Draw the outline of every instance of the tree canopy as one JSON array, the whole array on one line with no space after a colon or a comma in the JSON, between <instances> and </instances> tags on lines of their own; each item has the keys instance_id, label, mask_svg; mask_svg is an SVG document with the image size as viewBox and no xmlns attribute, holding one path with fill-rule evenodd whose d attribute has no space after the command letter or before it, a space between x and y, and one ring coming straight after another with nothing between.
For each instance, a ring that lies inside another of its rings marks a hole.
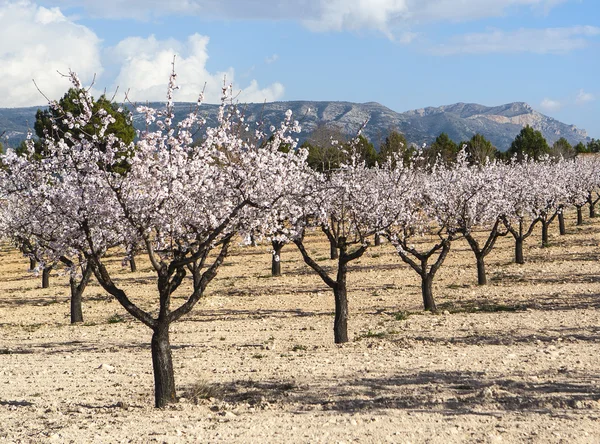
<instances>
[{"instance_id":1,"label":"tree canopy","mask_svg":"<svg viewBox=\"0 0 600 444\"><path fill-rule=\"evenodd\" d=\"M459 150L459 146L453 141L452 141L447 133L442 132L430 146L424 152L426 158L429 164L434 164L439 157L444 163L449 163L454 161Z\"/></svg>"},{"instance_id":2,"label":"tree canopy","mask_svg":"<svg viewBox=\"0 0 600 444\"><path fill-rule=\"evenodd\" d=\"M64 139L67 144L73 144L72 140L78 140L82 138L95 139L101 140L99 133L103 127L101 119L106 116L111 116L113 120L104 130L106 134L113 134L127 145L134 141L136 131L133 125L130 112L113 103L104 94L96 101L92 100L91 117L81 126L73 122L73 118L77 118L87 111L81 98L83 91L71 87L58 102L58 106L44 110L38 109L34 126L34 131L39 140L35 141L35 157L41 158L46 155L45 141L49 136L56 139L63 138L67 133L72 136ZM16 149L19 154L23 154L26 146L23 144Z\"/></svg>"},{"instance_id":3,"label":"tree canopy","mask_svg":"<svg viewBox=\"0 0 600 444\"><path fill-rule=\"evenodd\" d=\"M486 160L493 160L496 156L497 150L490 141L477 132L469 141L460 143L460 149L464 146L469 160L471 163L482 164L486 162Z\"/></svg>"},{"instance_id":4,"label":"tree canopy","mask_svg":"<svg viewBox=\"0 0 600 444\"><path fill-rule=\"evenodd\" d=\"M560 157L567 158L571 158L575 156L577 152L568 141L566 138L562 137L554 142L550 150L551 155L556 158Z\"/></svg>"},{"instance_id":5,"label":"tree canopy","mask_svg":"<svg viewBox=\"0 0 600 444\"><path fill-rule=\"evenodd\" d=\"M404 135L396 130L391 130L385 140L381 145L379 153L379 160L381 164L393 155L398 155L402 160L404 165L408 165L416 151L411 145L409 145Z\"/></svg>"},{"instance_id":6,"label":"tree canopy","mask_svg":"<svg viewBox=\"0 0 600 444\"><path fill-rule=\"evenodd\" d=\"M540 131L535 129L528 125L521 130L512 143L508 151L509 156L516 155L518 160L522 161L525 156L538 160L542 156L550 153L550 148L546 140Z\"/></svg>"}]
</instances>

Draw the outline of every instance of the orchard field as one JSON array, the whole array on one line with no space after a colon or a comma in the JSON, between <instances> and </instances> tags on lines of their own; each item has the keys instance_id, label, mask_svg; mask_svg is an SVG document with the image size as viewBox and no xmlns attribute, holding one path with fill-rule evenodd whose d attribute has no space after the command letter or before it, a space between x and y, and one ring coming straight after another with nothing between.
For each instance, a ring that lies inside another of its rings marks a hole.
<instances>
[{"instance_id":1,"label":"orchard field","mask_svg":"<svg viewBox=\"0 0 600 444\"><path fill-rule=\"evenodd\" d=\"M153 408L153 368L149 358L151 331L133 318L93 280L83 295L84 324L69 324L69 276L53 273L49 290L40 288L40 279L27 271L28 260L5 243L0 264L0 442L364 442L433 443L492 442L589 443L600 441L600 261L600 219L585 219L583 226L575 226L575 211L566 214L567 234L559 237L556 223L551 226L549 247L540 248L539 226L525 245L525 265L513 264L514 238L502 237L486 260L489 284L479 287L473 254L464 238L455 241L433 284L439 313L424 312L419 276L404 263L389 242L372 248L348 266L349 342L337 346L332 339L334 300L331 290L305 264L293 243L282 250L282 277L270 277L271 256L267 246L248 247L237 242L196 308L170 327L178 402L161 409ZM151 310L156 300L156 281L152 267L140 256L135 274L121 266L123 251L113 250L107 261L115 282L139 305ZM309 232L305 246L321 266L335 268L326 237ZM191 283L189 277L173 297L177 305L190 292Z\"/></svg>"}]
</instances>

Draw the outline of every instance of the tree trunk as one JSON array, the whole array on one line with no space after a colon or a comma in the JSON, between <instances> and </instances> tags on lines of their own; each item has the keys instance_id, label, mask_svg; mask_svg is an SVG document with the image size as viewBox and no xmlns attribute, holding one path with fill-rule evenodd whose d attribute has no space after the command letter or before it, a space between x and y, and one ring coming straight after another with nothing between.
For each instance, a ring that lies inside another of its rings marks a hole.
<instances>
[{"instance_id":1,"label":"tree trunk","mask_svg":"<svg viewBox=\"0 0 600 444\"><path fill-rule=\"evenodd\" d=\"M37 263L36 259L32 257L30 257L29 260L30 265L29 266L29 271L33 271L36 267Z\"/></svg>"},{"instance_id":2,"label":"tree trunk","mask_svg":"<svg viewBox=\"0 0 600 444\"><path fill-rule=\"evenodd\" d=\"M82 305L82 296L84 288L80 288L77 284L75 277L70 277L70 289L71 293L70 308L70 320L71 324L83 322Z\"/></svg>"},{"instance_id":3,"label":"tree trunk","mask_svg":"<svg viewBox=\"0 0 600 444\"><path fill-rule=\"evenodd\" d=\"M334 260L339 258L339 252L336 243L330 240L330 259Z\"/></svg>"},{"instance_id":4,"label":"tree trunk","mask_svg":"<svg viewBox=\"0 0 600 444\"><path fill-rule=\"evenodd\" d=\"M374 242L374 246L380 246L381 244L381 238L380 234L376 233L375 235Z\"/></svg>"},{"instance_id":5,"label":"tree trunk","mask_svg":"<svg viewBox=\"0 0 600 444\"><path fill-rule=\"evenodd\" d=\"M277 277L281 276L281 251L283 247L283 242L272 241L273 252L272 255L272 260L271 273L272 277Z\"/></svg>"},{"instance_id":6,"label":"tree trunk","mask_svg":"<svg viewBox=\"0 0 600 444\"><path fill-rule=\"evenodd\" d=\"M52 269L52 267L44 267L42 271L42 288L46 289L50 287L49 277Z\"/></svg>"},{"instance_id":7,"label":"tree trunk","mask_svg":"<svg viewBox=\"0 0 600 444\"><path fill-rule=\"evenodd\" d=\"M594 218L596 217L595 208L595 204L592 199L591 201L590 199L589 204L589 216L590 218Z\"/></svg>"},{"instance_id":8,"label":"tree trunk","mask_svg":"<svg viewBox=\"0 0 600 444\"><path fill-rule=\"evenodd\" d=\"M129 259L130 269L130 270L133 274L134 273L137 271L137 267L135 259L135 257L132 252Z\"/></svg>"},{"instance_id":9,"label":"tree trunk","mask_svg":"<svg viewBox=\"0 0 600 444\"><path fill-rule=\"evenodd\" d=\"M82 277L80 282L78 284L74 276L70 276L70 285L71 297L70 306L71 324L83 322L82 305L82 296L93 272L90 264L88 262L82 271Z\"/></svg>"},{"instance_id":10,"label":"tree trunk","mask_svg":"<svg viewBox=\"0 0 600 444\"><path fill-rule=\"evenodd\" d=\"M515 238L515 263L520 264L524 264L523 245L523 238L519 237Z\"/></svg>"},{"instance_id":11,"label":"tree trunk","mask_svg":"<svg viewBox=\"0 0 600 444\"><path fill-rule=\"evenodd\" d=\"M476 255L477 265L478 285L487 285L487 280L485 267L484 258L485 256L482 254L478 254L480 255Z\"/></svg>"},{"instance_id":12,"label":"tree trunk","mask_svg":"<svg viewBox=\"0 0 600 444\"><path fill-rule=\"evenodd\" d=\"M155 407L160 408L164 407L169 404L176 402L176 398L174 374L171 350L169 338L169 322L161 322L154 330L151 343L151 347L154 377L155 387Z\"/></svg>"},{"instance_id":13,"label":"tree trunk","mask_svg":"<svg viewBox=\"0 0 600 444\"><path fill-rule=\"evenodd\" d=\"M566 235L566 228L564 216L564 214L562 211L558 214L559 226L559 231L560 235Z\"/></svg>"},{"instance_id":14,"label":"tree trunk","mask_svg":"<svg viewBox=\"0 0 600 444\"><path fill-rule=\"evenodd\" d=\"M542 221L542 241L541 245L543 249L549 246L549 225L546 221Z\"/></svg>"},{"instance_id":15,"label":"tree trunk","mask_svg":"<svg viewBox=\"0 0 600 444\"><path fill-rule=\"evenodd\" d=\"M429 274L423 274L422 277L422 293L424 308L425 311L437 312L437 308L433 297L432 288L433 277Z\"/></svg>"},{"instance_id":16,"label":"tree trunk","mask_svg":"<svg viewBox=\"0 0 600 444\"><path fill-rule=\"evenodd\" d=\"M348 305L347 292L345 282L342 284L338 283L334 289L335 303L334 335L334 343L339 344L348 342Z\"/></svg>"},{"instance_id":17,"label":"tree trunk","mask_svg":"<svg viewBox=\"0 0 600 444\"><path fill-rule=\"evenodd\" d=\"M578 206L577 209L577 226L579 226L583 225L582 207Z\"/></svg>"}]
</instances>

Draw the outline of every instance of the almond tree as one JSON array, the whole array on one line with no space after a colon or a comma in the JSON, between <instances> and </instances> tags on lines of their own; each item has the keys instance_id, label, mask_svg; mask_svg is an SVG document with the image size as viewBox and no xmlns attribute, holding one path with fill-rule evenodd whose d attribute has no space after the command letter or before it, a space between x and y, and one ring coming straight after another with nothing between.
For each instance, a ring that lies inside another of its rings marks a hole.
<instances>
[{"instance_id":1,"label":"almond tree","mask_svg":"<svg viewBox=\"0 0 600 444\"><path fill-rule=\"evenodd\" d=\"M31 161L32 157L17 156L13 150L1 157L5 167L0 174L0 182L3 196L2 231L19 245L24 246L23 250L36 264L33 271L42 270L44 288L48 288L48 272L61 263L66 267L69 274L70 294L70 320L72 324L83 322L82 295L90 279L92 272L90 265L85 261L81 252L73 249L66 249L57 241L60 237L63 224L58 220L62 217L71 217L67 215L61 215L61 209L53 207L45 198L44 189L37 186L46 180L46 165L37 161Z\"/></svg>"},{"instance_id":2,"label":"almond tree","mask_svg":"<svg viewBox=\"0 0 600 444\"><path fill-rule=\"evenodd\" d=\"M433 280L451 248L451 244L460 234L459 228L456 224L457 214L464 205L464 201L467 197L459 191L460 177L458 171L449 166L439 162L431 168L431 172L415 171L413 188L414 192L410 195L402 194L397 194L393 196L397 206L402 207L404 211L399 211L394 222L386 231L386 236L396 249L401 259L411 267L421 277L421 286L424 309L428 311L437 311L432 289ZM435 237L434 245L419 249L414 243L416 238L430 238Z\"/></svg>"},{"instance_id":3,"label":"almond tree","mask_svg":"<svg viewBox=\"0 0 600 444\"><path fill-rule=\"evenodd\" d=\"M538 188L535 193L537 197L533 208L534 214L539 218L542 228L542 237L541 244L543 248L549 246L549 228L552 222L557 218L559 219L560 231L564 234L564 220L561 219L564 209L568 202L569 196L569 191L567 188L567 178L566 174L569 170L566 168L567 162L562 159L553 163L549 158L537 163L535 170L537 177Z\"/></svg>"},{"instance_id":4,"label":"almond tree","mask_svg":"<svg viewBox=\"0 0 600 444\"><path fill-rule=\"evenodd\" d=\"M454 167L457 177L454 187L456 193L460 196L456 201L459 206L454 213L457 219L451 223L456 226L467 241L476 258L478 285L487 285L487 279L485 267L485 258L492 250L499 236L505 236L507 232L501 230L502 223L500 217L504 212L504 208L506 203L502 181L505 171L505 165L494 161L481 164L468 164L466 152L461 152ZM483 231L488 235L483 240L483 245L476 234L477 231Z\"/></svg>"},{"instance_id":5,"label":"almond tree","mask_svg":"<svg viewBox=\"0 0 600 444\"><path fill-rule=\"evenodd\" d=\"M583 225L583 213L582 209L586 204L590 203L590 214L594 214L595 210L593 210L595 203L600 197L595 198L594 193L597 189L600 182L600 164L596 157L592 156L578 156L565 165L570 171L565 174L567 191L569 198L569 203L576 207L577 215L577 225Z\"/></svg>"},{"instance_id":6,"label":"almond tree","mask_svg":"<svg viewBox=\"0 0 600 444\"><path fill-rule=\"evenodd\" d=\"M348 341L348 320L349 316L348 301L347 276L349 263L361 257L369 246L368 238L386 227L390 221L378 217L379 213L392 213L388 206L392 201L388 198L393 189L382 174L382 169L368 168L364 162L358 160L357 156L351 155L348 163L342 164L338 170L332 171L328 174L314 173L312 180L308 181L302 202L299 207L303 212L302 217L296 217L297 236L293 239L306 264L318 274L326 285L332 289L335 301L334 336L334 343L344 343ZM311 228L319 228L326 234L330 244L337 250L336 267L332 273L316 261L306 249L304 241L304 232ZM397 181L395 193L408 190L405 183Z\"/></svg>"},{"instance_id":7,"label":"almond tree","mask_svg":"<svg viewBox=\"0 0 600 444\"><path fill-rule=\"evenodd\" d=\"M503 223L515 240L515 263L524 265L523 245L525 240L532 234L535 227L540 221L538 209L541 205L540 200L544 200L539 193L543 183L539 182L537 163L531 158L526 158L521 162L511 162L506 169L506 174L503 178L507 202L507 206L502 217Z\"/></svg>"},{"instance_id":8,"label":"almond tree","mask_svg":"<svg viewBox=\"0 0 600 444\"><path fill-rule=\"evenodd\" d=\"M77 139L67 132L59 138L47 137L49 155L43 162L45 175L34 186L39 189L51 214L61 212L55 223L57 249L81 251L101 286L119 302L128 313L152 330L151 348L154 373L156 408L176 401L169 326L189 313L202 296L226 257L233 238L240 229L256 216L256 209L275 207L288 191L287 186L304 166L305 157L278 151L280 143L296 144L288 135L290 130L297 130L297 123L292 122L290 112L269 143L254 144L240 137L237 107L228 106L232 88L224 87L217 128L206 128L206 136L202 144L194 145L192 135L203 122L196 111L178 123L174 123L173 98L176 76L174 71L169 80L165 109L158 111L145 106L137 109L145 115L149 130L140 134L136 147L126 145L113 134L107 134L105 130L111 119L104 115L97 140ZM115 245L134 245L141 240L156 277L158 304L154 310L149 311L134 303L106 264L105 253ZM80 116L65 116L68 126L83 127L91 120L91 98L73 73L71 78L76 89L81 91L78 99L84 110ZM172 294L189 286L182 305L172 308ZM125 165L128 174L121 174L112 167L117 162ZM182 286L188 273L191 277L191 283Z\"/></svg>"}]
</instances>

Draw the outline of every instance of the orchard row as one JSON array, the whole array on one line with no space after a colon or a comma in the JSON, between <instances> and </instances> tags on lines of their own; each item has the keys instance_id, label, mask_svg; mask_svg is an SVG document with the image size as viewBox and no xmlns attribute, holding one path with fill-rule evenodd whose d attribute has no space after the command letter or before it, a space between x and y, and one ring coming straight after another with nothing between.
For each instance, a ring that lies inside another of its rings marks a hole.
<instances>
[{"instance_id":1,"label":"orchard row","mask_svg":"<svg viewBox=\"0 0 600 444\"><path fill-rule=\"evenodd\" d=\"M168 327L188 313L201 298L227 256L231 243L240 236L253 241L267 240L273 244L273 274L279 274L281 246L293 241L305 261L332 290L335 300L334 341L339 344L347 341L348 308L346 279L349 264L367 252L371 239L387 238L401 257L421 278L424 309L437 310L431 284L455 240L464 236L473 251L480 284L486 284L485 261L499 235L512 235L515 242L515 262L524 263L523 244L540 224L543 244L548 242L548 226L558 218L564 231L563 210L577 208L580 224L582 207L589 204L591 213L599 199L600 163L593 158L555 159L473 162L463 151L453 163L424 163L417 155L408 161L392 156L379 165L368 167L356 153L356 144L349 144L345 163L334 170L316 171L307 166L307 151L297 147L293 134L300 129L289 111L281 125L266 132L245 122L241 110L232 104L231 88L224 87L217 127L205 128L199 110L175 125L172 100L177 76L173 73L169 81L166 107L159 111L145 106L137 109L145 115L147 128L135 142L109 130L116 116L96 104L72 73L75 109L64 109L59 102L49 103L55 117L40 149L30 140L24 152L3 154L0 182L3 196L0 217L3 233L23 248L45 271L62 262L71 272L71 322L82 322L81 295L92 276L135 318L153 330L152 345L156 407L177 401ZM107 266L107 251L120 246L126 247L129 262L138 254L146 254L156 275L157 306L150 312L135 304ZM332 275L305 248L304 233L317 228L327 235L337 267ZM191 276L191 289L180 306L173 306L171 295ZM200 144L193 140L199 127L206 133ZM435 242L418 242L423 236Z\"/></svg>"}]
</instances>

